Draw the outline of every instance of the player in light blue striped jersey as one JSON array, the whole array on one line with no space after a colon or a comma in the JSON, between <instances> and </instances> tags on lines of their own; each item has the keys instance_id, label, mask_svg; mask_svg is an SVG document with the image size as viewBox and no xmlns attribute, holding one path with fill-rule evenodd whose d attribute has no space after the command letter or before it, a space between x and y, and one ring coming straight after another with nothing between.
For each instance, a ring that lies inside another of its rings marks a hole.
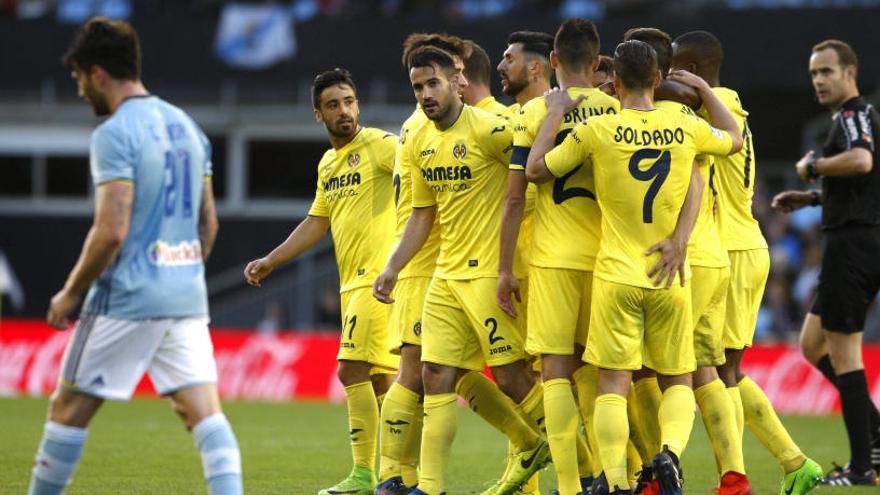
<instances>
[{"instance_id":1,"label":"player in light blue striped jersey","mask_svg":"<svg viewBox=\"0 0 880 495\"><path fill-rule=\"evenodd\" d=\"M192 431L202 458L205 477L212 495L236 495L242 493L240 454L234 433L222 412L216 387L217 375L208 328L208 309L203 267L216 238L217 222L211 183L210 145L202 131L182 110L148 93L140 80L140 47L137 34L128 23L95 17L80 27L64 60L78 84L80 94L98 115L113 115L92 133L91 172L95 187L96 206L94 220L78 260L62 289L52 298L47 317L49 325L63 329L68 325L68 317L88 290L80 317L65 353L59 385L50 402L48 418L33 468L29 494L62 494L79 462L89 422L105 399L128 400L146 370L159 393L170 398L187 428Z\"/></svg>"}]
</instances>

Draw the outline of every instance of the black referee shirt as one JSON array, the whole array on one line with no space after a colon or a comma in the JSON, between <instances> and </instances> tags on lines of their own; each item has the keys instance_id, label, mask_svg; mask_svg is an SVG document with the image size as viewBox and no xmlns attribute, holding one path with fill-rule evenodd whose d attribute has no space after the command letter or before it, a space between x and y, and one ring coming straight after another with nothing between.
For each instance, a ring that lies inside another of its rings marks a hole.
<instances>
[{"instance_id":1,"label":"black referee shirt","mask_svg":"<svg viewBox=\"0 0 880 495\"><path fill-rule=\"evenodd\" d=\"M823 156L830 157L856 147L864 148L871 152L873 157L873 166L869 174L849 177L823 177L822 226L824 230L835 229L848 226L869 225L880 225L880 159L876 144L880 136L880 116L875 108L861 97L856 97L845 102L833 117L833 123L827 139L823 146Z\"/></svg>"}]
</instances>

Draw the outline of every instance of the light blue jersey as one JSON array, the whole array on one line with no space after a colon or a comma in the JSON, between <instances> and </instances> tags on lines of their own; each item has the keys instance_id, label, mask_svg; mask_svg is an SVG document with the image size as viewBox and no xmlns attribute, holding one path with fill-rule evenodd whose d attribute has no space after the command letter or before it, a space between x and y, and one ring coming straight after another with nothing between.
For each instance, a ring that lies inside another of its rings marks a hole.
<instances>
[{"instance_id":1,"label":"light blue jersey","mask_svg":"<svg viewBox=\"0 0 880 495\"><path fill-rule=\"evenodd\" d=\"M198 229L204 177L211 176L210 145L202 130L183 111L155 96L129 98L123 102L112 116L93 132L91 143L91 173L95 185L117 180L130 181L135 189L129 231L116 260L91 287L83 307L83 314L105 315L123 319L140 319L208 315L207 295Z\"/></svg>"}]
</instances>

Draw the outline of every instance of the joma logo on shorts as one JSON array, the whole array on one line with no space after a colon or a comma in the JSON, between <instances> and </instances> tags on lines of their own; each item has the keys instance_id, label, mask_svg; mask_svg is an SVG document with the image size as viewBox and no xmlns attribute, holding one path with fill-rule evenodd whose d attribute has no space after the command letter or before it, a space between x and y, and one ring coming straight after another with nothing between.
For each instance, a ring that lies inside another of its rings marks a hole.
<instances>
[{"instance_id":1,"label":"joma logo on shorts","mask_svg":"<svg viewBox=\"0 0 880 495\"><path fill-rule=\"evenodd\" d=\"M511 345L504 345L502 346L490 349L489 354L492 355L500 354L502 353L511 351L513 349Z\"/></svg>"},{"instance_id":2,"label":"joma logo on shorts","mask_svg":"<svg viewBox=\"0 0 880 495\"><path fill-rule=\"evenodd\" d=\"M340 342L340 347L349 349L353 349L357 347L356 346L354 343L350 342Z\"/></svg>"}]
</instances>

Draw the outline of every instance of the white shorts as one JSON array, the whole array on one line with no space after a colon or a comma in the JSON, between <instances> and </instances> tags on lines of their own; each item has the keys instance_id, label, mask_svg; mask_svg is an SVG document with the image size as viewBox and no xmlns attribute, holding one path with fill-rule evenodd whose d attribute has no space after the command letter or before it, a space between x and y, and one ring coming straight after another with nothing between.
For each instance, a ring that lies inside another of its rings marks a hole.
<instances>
[{"instance_id":1,"label":"white shorts","mask_svg":"<svg viewBox=\"0 0 880 495\"><path fill-rule=\"evenodd\" d=\"M104 316L87 315L81 318L65 351L61 369L60 385L71 390L106 399L128 400L147 371L159 395L167 395L192 385L217 382L217 375L207 317L199 317L134 320L117 319Z\"/></svg>"}]
</instances>

